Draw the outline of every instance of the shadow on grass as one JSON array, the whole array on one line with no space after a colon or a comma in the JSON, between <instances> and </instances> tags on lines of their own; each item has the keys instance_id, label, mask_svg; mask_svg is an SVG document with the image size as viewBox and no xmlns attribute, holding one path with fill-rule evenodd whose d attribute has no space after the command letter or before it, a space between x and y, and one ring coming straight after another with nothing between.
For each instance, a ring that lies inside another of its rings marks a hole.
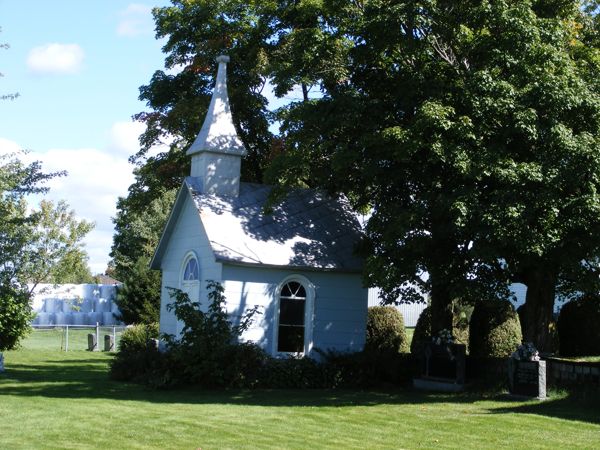
<instances>
[{"instance_id":1,"label":"shadow on grass","mask_svg":"<svg viewBox=\"0 0 600 450\"><path fill-rule=\"evenodd\" d=\"M561 419L585 422L596 424L600 424L600 394L597 388L592 390L588 389L580 389L569 392L561 393L557 395L559 398L552 400L552 393L546 401L532 401L524 404L520 401L513 406L507 406L498 408L490 409L490 413L495 414L515 413L522 414L532 414Z\"/></svg>"},{"instance_id":2,"label":"shadow on grass","mask_svg":"<svg viewBox=\"0 0 600 450\"><path fill-rule=\"evenodd\" d=\"M514 407L504 399L493 395L483 396L480 391L455 394L428 393L405 388L366 391L354 390L205 390L192 388L167 390L151 390L136 384L113 381L108 376L108 358L89 357L83 352L79 355L19 363L8 363L4 374L0 374L0 395L9 395L73 399L99 399L122 400L157 403L208 404L227 404L278 407L300 406L315 407L371 406L380 405L455 403L470 403L486 399L503 402L504 407L488 408L491 414L515 413L522 414L535 414L562 419L600 424L600 396L597 392L564 394L554 400L550 399L544 402L515 402Z\"/></svg>"},{"instance_id":3,"label":"shadow on grass","mask_svg":"<svg viewBox=\"0 0 600 450\"><path fill-rule=\"evenodd\" d=\"M470 403L481 399L480 395L466 394L440 394L419 392L401 388L382 390L295 390L207 390L195 388L186 388L167 390L152 390L136 384L111 380L108 376L108 360L103 358L77 358L72 356L67 359L62 358L39 360L35 362L15 363L7 364L5 373L0 375L0 395L34 396L71 399L77 398L127 400L158 403L209 404L231 404L261 406L321 406L325 407L364 406L390 404Z\"/></svg>"}]
</instances>

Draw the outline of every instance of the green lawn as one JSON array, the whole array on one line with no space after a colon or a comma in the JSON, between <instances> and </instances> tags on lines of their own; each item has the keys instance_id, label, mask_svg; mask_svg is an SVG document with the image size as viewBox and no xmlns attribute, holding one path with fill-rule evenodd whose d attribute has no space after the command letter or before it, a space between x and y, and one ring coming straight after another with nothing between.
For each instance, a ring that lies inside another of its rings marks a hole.
<instances>
[{"instance_id":1,"label":"green lawn","mask_svg":"<svg viewBox=\"0 0 600 450\"><path fill-rule=\"evenodd\" d=\"M413 336L415 328L413 327L407 327L405 328L408 342L409 348L412 341Z\"/></svg>"},{"instance_id":2,"label":"green lawn","mask_svg":"<svg viewBox=\"0 0 600 450\"><path fill-rule=\"evenodd\" d=\"M30 339L22 350L5 352L6 373L0 375L0 449L158 448L162 449L263 448L562 448L592 448L600 446L600 404L580 396L571 399L566 393L554 393L553 399L540 403L505 400L502 396L485 397L479 394L444 395L423 393L404 388L381 391L204 391L200 390L152 391L136 385L110 381L107 376L107 366L111 354L80 351L63 352L36 349Z\"/></svg>"}]
</instances>

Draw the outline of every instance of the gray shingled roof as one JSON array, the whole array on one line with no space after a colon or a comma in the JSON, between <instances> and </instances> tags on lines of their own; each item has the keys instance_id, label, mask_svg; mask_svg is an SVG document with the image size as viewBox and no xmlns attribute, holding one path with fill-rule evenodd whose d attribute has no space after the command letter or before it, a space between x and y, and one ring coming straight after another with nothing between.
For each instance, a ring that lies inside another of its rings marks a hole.
<instances>
[{"instance_id":1,"label":"gray shingled roof","mask_svg":"<svg viewBox=\"0 0 600 450\"><path fill-rule=\"evenodd\" d=\"M276 266L285 266L353 272L359 272L362 268L362 259L354 255L355 247L362 237L360 224L345 199L334 199L312 190L293 190L284 201L274 207L272 213L264 214L263 209L271 190L270 186L241 182L239 197L222 197L200 193L198 179L189 176L185 182L198 210L216 259L222 262Z\"/></svg>"}]
</instances>

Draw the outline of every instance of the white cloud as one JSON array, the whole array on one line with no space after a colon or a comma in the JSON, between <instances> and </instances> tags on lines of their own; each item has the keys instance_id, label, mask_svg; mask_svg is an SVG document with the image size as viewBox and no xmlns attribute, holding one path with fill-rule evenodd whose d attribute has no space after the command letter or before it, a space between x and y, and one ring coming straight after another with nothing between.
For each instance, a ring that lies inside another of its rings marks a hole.
<instances>
[{"instance_id":1,"label":"white cloud","mask_svg":"<svg viewBox=\"0 0 600 450\"><path fill-rule=\"evenodd\" d=\"M116 204L118 196L126 196L129 185L134 181L131 165L127 162L127 155L121 154L114 155L107 152L91 148L81 148L77 149L52 149L44 153L32 152L20 157L27 163L36 160L41 161L44 173L64 170L68 172L67 176L56 178L46 184L51 190L42 197L54 201L65 200L76 213L78 218L95 222L97 227L85 238L86 250L90 258L89 263L93 274L105 271L108 262L114 229L112 219L116 214ZM0 137L0 154L13 152L22 148L15 142ZM42 196L35 195L29 199L31 206L37 206Z\"/></svg>"},{"instance_id":2,"label":"white cloud","mask_svg":"<svg viewBox=\"0 0 600 450\"><path fill-rule=\"evenodd\" d=\"M110 131L111 141L111 148L127 154L128 156L138 152L139 148L140 148L139 139L140 134L144 132L146 128L146 125L140 122L131 121L127 122L123 121L114 123Z\"/></svg>"},{"instance_id":3,"label":"white cloud","mask_svg":"<svg viewBox=\"0 0 600 450\"><path fill-rule=\"evenodd\" d=\"M49 43L34 48L30 50L27 60L27 66L32 72L42 74L72 74L77 73L81 70L84 57L84 51L78 44L69 44Z\"/></svg>"},{"instance_id":4,"label":"white cloud","mask_svg":"<svg viewBox=\"0 0 600 450\"><path fill-rule=\"evenodd\" d=\"M44 198L55 201L65 200L76 213L79 218L95 222L97 227L85 238L86 250L90 258L89 262L92 273L102 273L107 266L114 230L112 219L116 214L116 205L118 197L127 195L128 187L134 182L133 167L128 161L128 157L139 150L138 137L146 128L142 122L115 122L107 134L110 138L108 145L103 150L92 148L56 148L43 152L33 152L20 156L25 163L40 160L43 172L68 171L66 176L53 179L46 184L50 189ZM18 152L22 147L16 142L0 137L0 154ZM153 155L168 150L168 146L161 145L151 149L148 155ZM42 196L32 196L29 200L31 205L36 206Z\"/></svg>"},{"instance_id":5,"label":"white cloud","mask_svg":"<svg viewBox=\"0 0 600 450\"><path fill-rule=\"evenodd\" d=\"M21 147L15 142L4 138L0 138L0 155L4 154L8 154L15 153L21 150Z\"/></svg>"},{"instance_id":6,"label":"white cloud","mask_svg":"<svg viewBox=\"0 0 600 450\"><path fill-rule=\"evenodd\" d=\"M117 33L119 36L130 37L152 34L154 27L153 19L151 14L152 8L146 5L134 3L127 5L127 8L119 12L120 19L117 28Z\"/></svg>"},{"instance_id":7,"label":"white cloud","mask_svg":"<svg viewBox=\"0 0 600 450\"><path fill-rule=\"evenodd\" d=\"M95 229L85 239L87 251L90 257L90 266L93 273L103 272L107 265L114 229L111 218L115 216L117 197L126 195L128 187L134 180L132 173L132 168L125 155L119 157L100 150L89 148L79 149L52 149L45 153L32 155L42 162L42 166L45 171L55 171L64 170L68 172L67 176L54 179L48 183L50 190L46 197L53 200L63 199L68 202L71 208L75 210L77 216L96 223Z\"/></svg>"}]
</instances>

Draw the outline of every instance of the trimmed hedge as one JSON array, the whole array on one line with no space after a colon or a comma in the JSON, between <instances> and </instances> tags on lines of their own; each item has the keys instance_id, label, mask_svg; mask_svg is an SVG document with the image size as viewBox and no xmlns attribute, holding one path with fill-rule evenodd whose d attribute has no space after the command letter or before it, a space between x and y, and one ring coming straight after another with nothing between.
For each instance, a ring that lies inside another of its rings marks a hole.
<instances>
[{"instance_id":1,"label":"trimmed hedge","mask_svg":"<svg viewBox=\"0 0 600 450\"><path fill-rule=\"evenodd\" d=\"M476 303L470 321L470 355L477 357L509 357L522 342L522 336L520 323L518 315L511 304L507 301L503 300L487 300Z\"/></svg>"},{"instance_id":2,"label":"trimmed hedge","mask_svg":"<svg viewBox=\"0 0 600 450\"><path fill-rule=\"evenodd\" d=\"M453 317L453 325L452 334L457 344L464 344L469 352L469 322L473 308L472 306L463 304L459 301L455 300L452 305ZM431 341L431 307L427 306L422 312L417 322L413 335L410 350L413 355L420 356L423 352L424 344Z\"/></svg>"},{"instance_id":3,"label":"trimmed hedge","mask_svg":"<svg viewBox=\"0 0 600 450\"><path fill-rule=\"evenodd\" d=\"M392 306L374 306L368 308L368 312L366 330L366 336L365 351L376 352L405 353L409 351L408 341L404 324L404 320L402 315L397 309Z\"/></svg>"},{"instance_id":4,"label":"trimmed hedge","mask_svg":"<svg viewBox=\"0 0 600 450\"><path fill-rule=\"evenodd\" d=\"M418 319L414 330L410 348L411 354L419 356L423 353L425 344L431 341L431 307L429 306L423 310Z\"/></svg>"},{"instance_id":5,"label":"trimmed hedge","mask_svg":"<svg viewBox=\"0 0 600 450\"><path fill-rule=\"evenodd\" d=\"M600 297L588 295L582 298L568 302L561 309L557 325L559 340L559 350L561 356L587 356L600 355Z\"/></svg>"}]
</instances>

